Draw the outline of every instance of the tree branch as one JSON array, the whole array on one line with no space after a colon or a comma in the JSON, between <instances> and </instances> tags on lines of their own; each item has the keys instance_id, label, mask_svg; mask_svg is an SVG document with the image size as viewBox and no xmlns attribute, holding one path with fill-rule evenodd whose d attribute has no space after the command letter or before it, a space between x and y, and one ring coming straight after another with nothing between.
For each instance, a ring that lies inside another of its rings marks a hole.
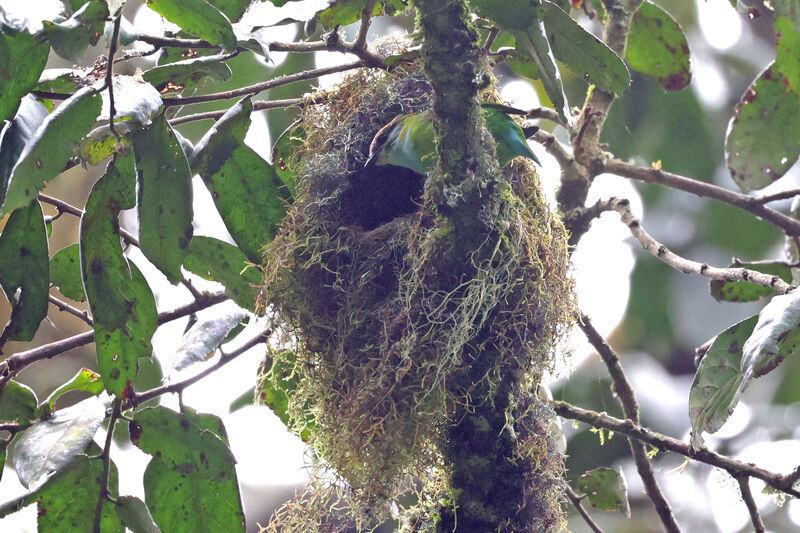
<instances>
[{"instance_id":1,"label":"tree branch","mask_svg":"<svg viewBox=\"0 0 800 533\"><path fill-rule=\"evenodd\" d=\"M109 54L107 60L105 83L105 87L108 91L109 99L109 127L112 134L119 140L120 136L115 127L114 122L114 116L116 113L113 86L113 72L114 56L117 49L122 15L120 13L115 18L113 22L113 28L112 37L109 49Z\"/></svg>"},{"instance_id":2,"label":"tree branch","mask_svg":"<svg viewBox=\"0 0 800 533\"><path fill-rule=\"evenodd\" d=\"M627 418L635 424L639 424L639 417L638 404L632 387L626 376L616 353L593 326L587 315L582 314L578 322L579 326L605 363L614 384L614 390ZM675 519L670 506L658 484L644 443L629 438L629 443L635 464L648 496L651 500L666 530L670 532L680 532L681 530Z\"/></svg>"},{"instance_id":3,"label":"tree branch","mask_svg":"<svg viewBox=\"0 0 800 533\"><path fill-rule=\"evenodd\" d=\"M361 51L366 50L366 41L369 28L371 24L373 11L377 0L366 0L364 8L362 11L361 22L359 28L358 34L352 45L352 49L355 51Z\"/></svg>"},{"instance_id":4,"label":"tree branch","mask_svg":"<svg viewBox=\"0 0 800 533\"><path fill-rule=\"evenodd\" d=\"M633 235L640 243L644 249L663 262L681 272L689 274L698 274L713 280L730 281L747 281L768 288L773 289L782 294L792 291L794 287L784 281L777 275L770 275L744 268L720 268L686 259L672 252L648 234L639 221L631 212L628 200L613 198L607 201L610 207L619 213L623 223L627 225Z\"/></svg>"},{"instance_id":5,"label":"tree branch","mask_svg":"<svg viewBox=\"0 0 800 533\"><path fill-rule=\"evenodd\" d=\"M581 498L569 485L566 489L567 496L573 505L592 531L595 533L604 533L603 531L590 516L581 503Z\"/></svg>"},{"instance_id":6,"label":"tree branch","mask_svg":"<svg viewBox=\"0 0 800 533\"><path fill-rule=\"evenodd\" d=\"M87 311L78 309L48 293L48 301L61 311L66 312L75 316L82 320L90 326L93 326L93 320Z\"/></svg>"},{"instance_id":7,"label":"tree branch","mask_svg":"<svg viewBox=\"0 0 800 533\"><path fill-rule=\"evenodd\" d=\"M327 101L329 95L324 91L319 91L313 94L298 98L268 101L259 101L253 102L253 110L258 111L289 107L294 106L316 105ZM194 121L211 119L212 120L217 120L222 117L227 110L221 110L217 111L211 111L182 116L169 120L170 125L174 126Z\"/></svg>"},{"instance_id":8,"label":"tree branch","mask_svg":"<svg viewBox=\"0 0 800 533\"><path fill-rule=\"evenodd\" d=\"M749 483L749 477L745 475L740 475L735 477L739 485L742 498L746 505L753 524L755 533L765 533L765 526L759 513L758 508L754 500Z\"/></svg>"},{"instance_id":9,"label":"tree branch","mask_svg":"<svg viewBox=\"0 0 800 533\"><path fill-rule=\"evenodd\" d=\"M60 212L66 213L80 218L84 215L84 211L60 199L40 193L39 193L38 198L40 201L54 206ZM126 230L120 227L119 230L120 236L127 242L138 247L139 245L138 238Z\"/></svg>"},{"instance_id":10,"label":"tree branch","mask_svg":"<svg viewBox=\"0 0 800 533\"><path fill-rule=\"evenodd\" d=\"M719 454L706 448L694 449L688 444L676 439L653 431L647 428L635 424L630 420L622 420L606 414L580 408L563 401L555 401L551 404L558 415L571 420L577 420L598 428L605 428L652 445L662 451L671 451L705 464L723 469L733 476L742 475L760 479L773 488L795 497L800 497L800 492L791 487L790 477L774 473L749 463L745 463Z\"/></svg>"},{"instance_id":11,"label":"tree branch","mask_svg":"<svg viewBox=\"0 0 800 533\"><path fill-rule=\"evenodd\" d=\"M106 500L110 495L108 485L111 464L110 451L115 424L120 414L120 410L121 400L118 398L113 401L113 406L109 421L105 442L100 458L103 463L103 470L100 480L100 488L95 512L94 521L93 533L101 533L102 515L103 506Z\"/></svg>"},{"instance_id":12,"label":"tree branch","mask_svg":"<svg viewBox=\"0 0 800 533\"><path fill-rule=\"evenodd\" d=\"M609 159L603 163L603 171L644 182L659 184L694 194L701 197L710 198L737 207L773 224L785 231L787 235L794 236L800 235L800 221L794 219L770 208L766 207L760 199L741 194L721 187L657 169L639 166L614 159Z\"/></svg>"}]
</instances>

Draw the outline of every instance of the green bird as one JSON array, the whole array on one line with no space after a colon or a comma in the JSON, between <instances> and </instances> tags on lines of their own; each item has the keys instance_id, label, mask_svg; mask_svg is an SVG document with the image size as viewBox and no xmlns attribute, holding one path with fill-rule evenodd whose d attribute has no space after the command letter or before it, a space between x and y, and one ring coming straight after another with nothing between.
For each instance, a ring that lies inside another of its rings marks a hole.
<instances>
[{"instance_id":1,"label":"green bird","mask_svg":"<svg viewBox=\"0 0 800 533\"><path fill-rule=\"evenodd\" d=\"M425 176L434 165L435 159L433 116L432 110L419 113L399 115L377 132L370 145L370 156L365 167L392 165L406 168ZM517 156L527 157L537 163L541 164L528 146L525 134L520 126L507 113L521 114L522 112L510 107L498 104L484 103L482 109L487 126L497 145L497 153L499 165L504 166Z\"/></svg>"}]
</instances>

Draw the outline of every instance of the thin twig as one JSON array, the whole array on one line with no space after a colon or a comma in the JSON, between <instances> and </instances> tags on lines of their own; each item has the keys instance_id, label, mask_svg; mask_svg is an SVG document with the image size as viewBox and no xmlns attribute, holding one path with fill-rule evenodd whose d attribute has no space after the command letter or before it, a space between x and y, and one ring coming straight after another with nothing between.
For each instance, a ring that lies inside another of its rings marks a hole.
<instances>
[{"instance_id":1,"label":"thin twig","mask_svg":"<svg viewBox=\"0 0 800 533\"><path fill-rule=\"evenodd\" d=\"M482 46L482 50L483 54L488 54L491 52L491 48L497 36L501 33L498 27L492 26L489 30L489 32Z\"/></svg>"},{"instance_id":2,"label":"thin twig","mask_svg":"<svg viewBox=\"0 0 800 533\"><path fill-rule=\"evenodd\" d=\"M591 344L597 351L607 368L614 384L614 390L627 418L635 424L639 424L639 414L638 405L633 388L627 378L616 353L593 326L587 315L581 315L578 324ZM675 533L681 531L669 504L659 486L648 455L646 445L642 442L629 438L629 443L632 455L646 492L653 504L666 530Z\"/></svg>"},{"instance_id":3,"label":"thin twig","mask_svg":"<svg viewBox=\"0 0 800 533\"><path fill-rule=\"evenodd\" d=\"M310 70L288 75L281 76L263 82L227 91L197 96L186 97L164 98L163 103L164 107L170 107L235 98L258 93L270 89L287 84L311 79L330 74L356 69L365 66L360 59L359 61L328 67Z\"/></svg>"},{"instance_id":4,"label":"thin twig","mask_svg":"<svg viewBox=\"0 0 800 533\"><path fill-rule=\"evenodd\" d=\"M0 363L0 386L22 369L37 361L54 357L71 350L91 343L94 339L94 331L88 331L71 337L50 343L25 351L15 353ZM225 293L204 294L200 298L190 303L172 310L160 313L158 317L158 324L160 325L212 306L218 303L225 301L229 298Z\"/></svg>"},{"instance_id":5,"label":"thin twig","mask_svg":"<svg viewBox=\"0 0 800 533\"><path fill-rule=\"evenodd\" d=\"M784 191L767 195L760 197L754 199L757 203L764 204L782 200L791 199L799 195L800 195L800 189L793 189Z\"/></svg>"},{"instance_id":6,"label":"thin twig","mask_svg":"<svg viewBox=\"0 0 800 533\"><path fill-rule=\"evenodd\" d=\"M115 424L120 414L121 399L118 398L114 400L111 414L109 420L105 443L100 457L103 463L103 471L99 481L100 487L94 519L93 533L101 533L102 514L103 506L109 494L108 484L111 464L110 451Z\"/></svg>"},{"instance_id":7,"label":"thin twig","mask_svg":"<svg viewBox=\"0 0 800 533\"><path fill-rule=\"evenodd\" d=\"M526 119L544 119L562 126L564 126L563 122L556 111L550 108L544 107L537 107L529 110L526 114Z\"/></svg>"},{"instance_id":8,"label":"thin twig","mask_svg":"<svg viewBox=\"0 0 800 533\"><path fill-rule=\"evenodd\" d=\"M678 271L689 274L698 274L713 280L730 281L747 281L768 288L773 289L782 294L792 291L794 287L784 281L777 275L771 275L744 268L720 268L686 259L672 252L648 234L639 221L632 214L628 200L613 198L608 200L610 207L619 213L623 223L627 225L633 235L640 243L644 249L660 260Z\"/></svg>"},{"instance_id":9,"label":"thin twig","mask_svg":"<svg viewBox=\"0 0 800 533\"><path fill-rule=\"evenodd\" d=\"M356 39L352 45L352 50L366 50L367 33L371 24L373 11L377 0L366 0L362 14L361 21Z\"/></svg>"},{"instance_id":10,"label":"thin twig","mask_svg":"<svg viewBox=\"0 0 800 533\"><path fill-rule=\"evenodd\" d=\"M107 61L105 84L109 97L109 127L112 134L119 140L120 136L115 127L114 122L114 117L116 113L113 86L113 71L114 57L117 49L122 15L120 14L115 17L113 24L113 31Z\"/></svg>"},{"instance_id":11,"label":"thin twig","mask_svg":"<svg viewBox=\"0 0 800 533\"><path fill-rule=\"evenodd\" d=\"M89 314L89 312L85 310L81 310L65 302L50 294L48 294L48 301L61 311L66 312L80 319L90 326L93 326L93 320Z\"/></svg>"},{"instance_id":12,"label":"thin twig","mask_svg":"<svg viewBox=\"0 0 800 533\"><path fill-rule=\"evenodd\" d=\"M695 449L688 444L674 438L653 431L647 428L635 424L630 420L623 420L610 416L606 413L599 413L594 411L583 409L562 401L554 401L552 405L556 414L568 419L581 421L597 428L605 428L649 444L663 451L670 451L695 460L699 462L723 469L733 476L744 475L760 479L773 488L795 497L800 497L800 491L794 489L788 476L777 474L756 466L751 463L745 463L717 453L705 448Z\"/></svg>"},{"instance_id":13,"label":"thin twig","mask_svg":"<svg viewBox=\"0 0 800 533\"><path fill-rule=\"evenodd\" d=\"M84 215L84 211L60 199L40 193L37 198L42 202L55 206L59 212L63 212L80 218ZM135 246L139 247L139 241L135 236L123 228L119 228L119 233L123 240Z\"/></svg>"},{"instance_id":14,"label":"thin twig","mask_svg":"<svg viewBox=\"0 0 800 533\"><path fill-rule=\"evenodd\" d=\"M566 493L568 498L589 527L594 533L604 533L603 531L590 516L581 503L581 498L571 487L567 486Z\"/></svg>"},{"instance_id":15,"label":"thin twig","mask_svg":"<svg viewBox=\"0 0 800 533\"><path fill-rule=\"evenodd\" d=\"M180 393L189 386L209 375L228 363L251 348L265 341L271 335L271 331L267 330L259 334L236 349L221 356L216 363L197 374L180 382L164 385L136 394L135 401L138 405L162 395L169 393Z\"/></svg>"},{"instance_id":16,"label":"thin twig","mask_svg":"<svg viewBox=\"0 0 800 533\"><path fill-rule=\"evenodd\" d=\"M749 513L753 524L755 533L765 533L765 526L759 513L758 508L754 500L749 483L749 477L745 475L734 476L739 485L742 498L747 507Z\"/></svg>"},{"instance_id":17,"label":"thin twig","mask_svg":"<svg viewBox=\"0 0 800 533\"><path fill-rule=\"evenodd\" d=\"M762 204L758 199L711 184L657 169L639 166L614 159L609 159L603 163L603 171L644 182L660 184L665 186L694 194L701 197L710 198L737 207L769 222L785 231L789 236L800 235L800 221L785 215Z\"/></svg>"},{"instance_id":18,"label":"thin twig","mask_svg":"<svg viewBox=\"0 0 800 533\"><path fill-rule=\"evenodd\" d=\"M268 101L259 101L253 102L253 110L258 111L296 106L315 105L325 102L328 98L328 94L322 90L313 94L298 98ZM210 111L177 117L169 120L170 125L174 126L185 123L202 120L217 120L222 117L227 110L220 110L218 111Z\"/></svg>"}]
</instances>

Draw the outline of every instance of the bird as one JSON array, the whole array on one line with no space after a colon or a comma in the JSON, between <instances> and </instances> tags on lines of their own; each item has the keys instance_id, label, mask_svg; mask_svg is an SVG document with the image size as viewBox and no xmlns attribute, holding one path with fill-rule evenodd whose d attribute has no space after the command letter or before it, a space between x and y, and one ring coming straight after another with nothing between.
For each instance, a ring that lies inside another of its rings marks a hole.
<instances>
[{"instance_id":1,"label":"bird","mask_svg":"<svg viewBox=\"0 0 800 533\"><path fill-rule=\"evenodd\" d=\"M433 113L430 109L419 113L397 115L376 133L370 145L369 156L364 168L392 165L406 168L424 176L431 170L435 162ZM522 129L508 114L524 114L524 112L502 104L484 103L481 106L487 126L497 145L497 155L500 166L504 166L517 156L527 157L537 163L541 164L528 145Z\"/></svg>"}]
</instances>

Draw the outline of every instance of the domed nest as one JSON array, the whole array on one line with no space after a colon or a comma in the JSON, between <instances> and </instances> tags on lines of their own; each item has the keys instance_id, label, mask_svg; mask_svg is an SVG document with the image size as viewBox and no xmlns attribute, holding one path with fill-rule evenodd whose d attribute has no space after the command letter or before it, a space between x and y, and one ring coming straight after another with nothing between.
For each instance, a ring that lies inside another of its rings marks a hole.
<instances>
[{"instance_id":1,"label":"domed nest","mask_svg":"<svg viewBox=\"0 0 800 533\"><path fill-rule=\"evenodd\" d=\"M501 199L489 222L488 257L465 262L459 273L440 272L434 265L437 237L450 230L426 199L424 177L401 167L377 167L364 172L371 140L397 114L422 112L432 107L432 88L418 67L407 64L389 73L366 69L352 74L330 93L326 104L305 107L299 127L304 146L289 163L297 169L297 195L278 235L265 249L261 308L274 312L291 338L292 350L273 356L296 377L297 386L289 400L290 426L305 437L317 456L333 467L373 516L386 518L391 500L408 488L408 480L429 480L431 485L441 485L442 456L439 447L457 409L471 404L470 388L490 385L502 375L515 375L518 394L527 394L554 360L554 346L567 328L574 312L572 283L568 276L567 235L559 220L547 210L534 167L519 157L502 170L502 188L494 193ZM560 483L562 461L546 434L553 413L536 401L524 400L526 414L515 415L514 423L520 438L520 458L553 483ZM498 102L495 91L487 90L484 99ZM282 531L294 531L285 520ZM276 378L268 372L261 379Z\"/></svg>"}]
</instances>

